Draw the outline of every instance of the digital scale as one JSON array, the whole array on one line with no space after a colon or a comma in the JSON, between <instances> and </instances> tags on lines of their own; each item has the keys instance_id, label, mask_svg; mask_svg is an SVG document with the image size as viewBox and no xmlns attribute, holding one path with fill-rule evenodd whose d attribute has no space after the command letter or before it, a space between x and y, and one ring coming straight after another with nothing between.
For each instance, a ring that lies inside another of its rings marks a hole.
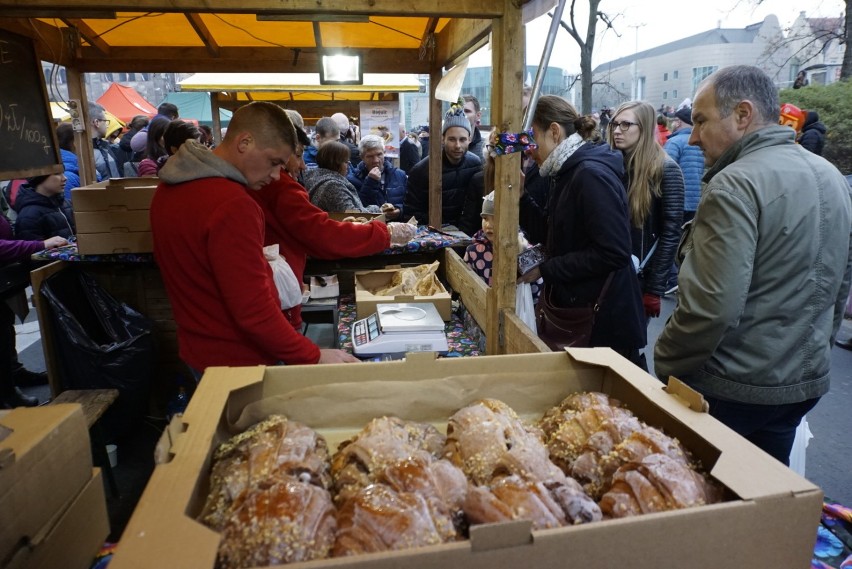
<instances>
[{"instance_id":1,"label":"digital scale","mask_svg":"<svg viewBox=\"0 0 852 569\"><path fill-rule=\"evenodd\" d=\"M408 352L436 352L443 355L449 351L445 330L445 324L434 305L430 303L389 303L377 304L376 313L354 323L352 329L353 350L356 356L363 358L373 358L377 356L397 355L401 356Z\"/></svg>"}]
</instances>

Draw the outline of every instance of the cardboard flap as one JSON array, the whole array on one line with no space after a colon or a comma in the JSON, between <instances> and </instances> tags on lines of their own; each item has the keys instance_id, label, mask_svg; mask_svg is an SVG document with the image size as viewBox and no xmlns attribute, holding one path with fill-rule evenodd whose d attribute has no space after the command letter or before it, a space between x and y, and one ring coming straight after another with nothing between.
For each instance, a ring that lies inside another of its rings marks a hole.
<instances>
[{"instance_id":1,"label":"cardboard flap","mask_svg":"<svg viewBox=\"0 0 852 569\"><path fill-rule=\"evenodd\" d=\"M179 413L174 415L156 444L154 452L155 464L164 464L170 462L174 456L174 448L180 435L184 433L187 427L183 420L183 415Z\"/></svg>"},{"instance_id":2,"label":"cardboard flap","mask_svg":"<svg viewBox=\"0 0 852 569\"><path fill-rule=\"evenodd\" d=\"M533 544L532 523L528 520L517 520L508 522L477 525L470 528L471 551L485 551Z\"/></svg>"},{"instance_id":3,"label":"cardboard flap","mask_svg":"<svg viewBox=\"0 0 852 569\"><path fill-rule=\"evenodd\" d=\"M709 405L702 395L674 376L669 376L667 385L665 391L692 410L705 413L709 413Z\"/></svg>"}]
</instances>

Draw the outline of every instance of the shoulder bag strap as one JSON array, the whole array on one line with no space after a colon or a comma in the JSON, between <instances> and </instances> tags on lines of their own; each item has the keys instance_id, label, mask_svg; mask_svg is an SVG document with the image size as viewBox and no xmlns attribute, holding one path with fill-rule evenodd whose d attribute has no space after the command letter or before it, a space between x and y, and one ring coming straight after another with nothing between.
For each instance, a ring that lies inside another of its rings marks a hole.
<instances>
[{"instance_id":1,"label":"shoulder bag strap","mask_svg":"<svg viewBox=\"0 0 852 569\"><path fill-rule=\"evenodd\" d=\"M608 276L602 288L594 307L594 311L597 312L600 308L616 271L612 271Z\"/></svg>"}]
</instances>

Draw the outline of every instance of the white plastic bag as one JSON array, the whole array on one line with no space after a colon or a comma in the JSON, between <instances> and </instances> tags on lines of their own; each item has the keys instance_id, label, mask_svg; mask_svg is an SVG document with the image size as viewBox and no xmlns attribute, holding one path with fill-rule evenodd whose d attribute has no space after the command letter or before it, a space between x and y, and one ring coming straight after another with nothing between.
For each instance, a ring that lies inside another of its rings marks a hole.
<instances>
[{"instance_id":1,"label":"white plastic bag","mask_svg":"<svg viewBox=\"0 0 852 569\"><path fill-rule=\"evenodd\" d=\"M803 417L797 429L790 457L790 468L802 477L805 477L806 463L806 449L813 435L809 427L806 417Z\"/></svg>"},{"instance_id":2,"label":"white plastic bag","mask_svg":"<svg viewBox=\"0 0 852 569\"><path fill-rule=\"evenodd\" d=\"M516 299L515 312L533 333L537 334L535 314L535 309L532 296L531 283L522 283L517 285L516 292Z\"/></svg>"},{"instance_id":3,"label":"white plastic bag","mask_svg":"<svg viewBox=\"0 0 852 569\"><path fill-rule=\"evenodd\" d=\"M281 304L281 309L289 309L302 303L302 288L292 269L283 257L279 253L279 244L263 247L263 252L272 269L274 281Z\"/></svg>"}]
</instances>

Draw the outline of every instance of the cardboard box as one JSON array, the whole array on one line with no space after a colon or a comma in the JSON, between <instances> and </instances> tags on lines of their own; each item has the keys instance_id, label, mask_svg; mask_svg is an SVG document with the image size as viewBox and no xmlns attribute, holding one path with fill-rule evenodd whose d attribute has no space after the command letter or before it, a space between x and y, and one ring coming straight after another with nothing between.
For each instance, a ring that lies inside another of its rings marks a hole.
<instances>
[{"instance_id":1,"label":"cardboard box","mask_svg":"<svg viewBox=\"0 0 852 569\"><path fill-rule=\"evenodd\" d=\"M108 254L131 253L148 253L153 252L153 236L151 231L131 232L77 233L77 240L78 252L83 255Z\"/></svg>"},{"instance_id":2,"label":"cardboard box","mask_svg":"<svg viewBox=\"0 0 852 569\"><path fill-rule=\"evenodd\" d=\"M79 233L106 233L151 231L150 216L149 210L114 211L108 212L74 212L75 222ZM79 231L80 227L85 228L85 231Z\"/></svg>"},{"instance_id":3,"label":"cardboard box","mask_svg":"<svg viewBox=\"0 0 852 569\"><path fill-rule=\"evenodd\" d=\"M130 253L148 253L153 251L153 239L150 225L149 212L157 182L156 178L128 178L111 181L103 189L89 186L72 190L72 202L75 213L78 251L84 255Z\"/></svg>"},{"instance_id":4,"label":"cardboard box","mask_svg":"<svg viewBox=\"0 0 852 569\"><path fill-rule=\"evenodd\" d=\"M823 492L703 412L690 409L683 400L664 391L660 382L608 349L576 349L561 353L435 359L432 354L410 354L406 361L351 365L208 368L179 424L170 429L171 450L162 455L172 459L156 468L118 546L109 569L177 567L184 569L213 569L220 536L195 520L205 503L212 451L234 431L228 427L246 413L244 423L275 410L320 430L332 449L375 417L392 413L414 420L426 420L445 427L448 416L459 407L482 397L500 398L526 418L535 418L570 392L597 389L620 399L641 419L680 439L728 491L725 503L570 527L532 532L527 521L473 527L470 540L422 548L289 565L296 568L393 569L575 567L650 569L665 567L708 569L743 567L800 569L809 566L822 504Z\"/></svg>"},{"instance_id":5,"label":"cardboard box","mask_svg":"<svg viewBox=\"0 0 852 569\"><path fill-rule=\"evenodd\" d=\"M365 271L356 272L354 276L357 318L362 319L376 312L376 306L380 303L433 303L444 321L450 321L452 312L451 296L441 283L441 292L431 296L405 295L385 296L375 295L369 291L389 285L394 274L398 271L400 267L392 267L381 270Z\"/></svg>"},{"instance_id":6,"label":"cardboard box","mask_svg":"<svg viewBox=\"0 0 852 569\"><path fill-rule=\"evenodd\" d=\"M149 210L157 184L147 186L128 188L100 188L84 187L72 189L72 205L76 216L76 212L115 212L139 210Z\"/></svg>"},{"instance_id":7,"label":"cardboard box","mask_svg":"<svg viewBox=\"0 0 852 569\"><path fill-rule=\"evenodd\" d=\"M92 459L88 429L81 407L76 404L59 404L41 407L15 409L0 418L0 513L0 566L13 555L19 545L33 540L43 533L57 512L65 511L92 477Z\"/></svg>"},{"instance_id":8,"label":"cardboard box","mask_svg":"<svg viewBox=\"0 0 852 569\"><path fill-rule=\"evenodd\" d=\"M9 569L88 569L110 532L103 482L100 469L92 469L91 478L67 509L57 515L55 522L50 524L46 531L19 549L8 565L3 565Z\"/></svg>"}]
</instances>

